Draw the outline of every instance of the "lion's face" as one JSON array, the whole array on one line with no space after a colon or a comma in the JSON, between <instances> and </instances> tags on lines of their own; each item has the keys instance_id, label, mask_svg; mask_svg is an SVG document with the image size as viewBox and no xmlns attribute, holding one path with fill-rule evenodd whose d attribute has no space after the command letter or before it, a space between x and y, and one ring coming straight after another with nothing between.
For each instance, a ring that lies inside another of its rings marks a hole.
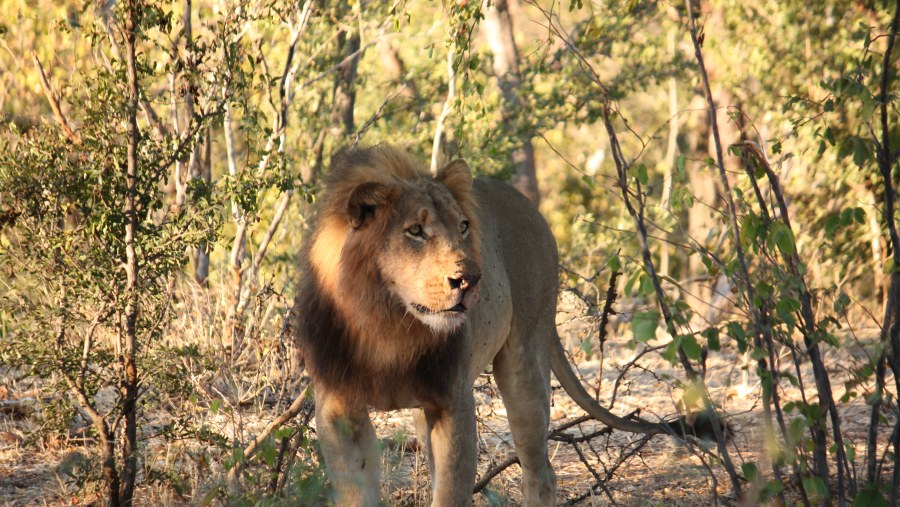
<instances>
[{"instance_id":1,"label":"lion's face","mask_svg":"<svg viewBox=\"0 0 900 507\"><path fill-rule=\"evenodd\" d=\"M467 216L465 200L471 187L471 177L468 167L463 163L447 167L434 179L421 179L396 185L370 184L360 185L351 196L348 208L352 224L361 236L381 243L373 252L375 259L367 259L377 270L377 275L400 308L393 309L415 317L437 334L450 334L465 322L467 312L476 303L481 275L474 216ZM376 234L366 235L366 228L379 229Z\"/></svg>"},{"instance_id":2,"label":"lion's face","mask_svg":"<svg viewBox=\"0 0 900 507\"><path fill-rule=\"evenodd\" d=\"M471 219L464 214L448 189L438 182L428 182L409 189L402 194L396 203L386 230L386 238L377 263L382 276L389 289L404 306L406 311L437 332L444 333L455 330L464 322L466 313L476 301L481 269L473 256L470 239L472 232Z\"/></svg>"}]
</instances>

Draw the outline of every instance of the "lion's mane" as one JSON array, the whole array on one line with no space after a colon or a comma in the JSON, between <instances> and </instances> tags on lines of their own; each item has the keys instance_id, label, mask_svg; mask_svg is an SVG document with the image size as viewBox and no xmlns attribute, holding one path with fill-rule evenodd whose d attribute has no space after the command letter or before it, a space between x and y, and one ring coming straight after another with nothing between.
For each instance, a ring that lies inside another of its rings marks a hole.
<instances>
[{"instance_id":1,"label":"lion's mane","mask_svg":"<svg viewBox=\"0 0 900 507\"><path fill-rule=\"evenodd\" d=\"M443 372L453 365L461 352L454 334L439 336L411 315L383 281L374 258L387 253L381 250L392 210L392 204L404 192L433 178L428 171L403 151L389 146L344 150L333 157L331 169L318 202L310 240L305 242L300 261L301 275L294 308L293 324L306 365L316 379L330 390L348 398L363 399L376 392L385 392L390 383L403 382L416 386L417 397L424 402L446 394L452 379ZM348 204L354 190L367 183L380 183L391 189L385 205L378 208L365 227L353 229L348 212ZM480 243L474 203L470 191L470 181L462 181L451 175L441 181L450 191L469 220L474 256Z\"/></svg>"}]
</instances>

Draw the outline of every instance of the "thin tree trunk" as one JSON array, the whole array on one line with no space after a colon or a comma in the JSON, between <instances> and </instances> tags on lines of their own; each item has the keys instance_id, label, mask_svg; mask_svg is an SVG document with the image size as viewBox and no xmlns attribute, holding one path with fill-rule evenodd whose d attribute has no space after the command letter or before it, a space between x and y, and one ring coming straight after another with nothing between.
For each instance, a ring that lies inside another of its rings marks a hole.
<instances>
[{"instance_id":1,"label":"thin tree trunk","mask_svg":"<svg viewBox=\"0 0 900 507\"><path fill-rule=\"evenodd\" d=\"M508 129L516 129L516 119L522 116L522 102L519 96L519 89L521 85L521 77L518 64L519 56L514 34L513 22L508 0L496 0L492 9L488 9L483 29L493 55L493 68L499 83L503 98L503 122ZM515 169L512 185L536 205L540 202L534 150L529 133L520 133L519 147L512 154Z\"/></svg>"},{"instance_id":2,"label":"thin tree trunk","mask_svg":"<svg viewBox=\"0 0 900 507\"><path fill-rule=\"evenodd\" d=\"M871 408L867 438L866 471L866 482L870 485L876 485L879 481L877 467L879 423L885 386L886 360L884 352L881 352L876 360L875 376L876 384L876 390Z\"/></svg>"},{"instance_id":3,"label":"thin tree trunk","mask_svg":"<svg viewBox=\"0 0 900 507\"><path fill-rule=\"evenodd\" d=\"M709 118L716 156L715 160L723 190L723 195L727 204L728 214L733 240L739 265L739 271L748 308L751 312L755 338L755 343L759 343L760 337L768 344L771 338L771 329L767 326L754 303L754 288L750 279L748 264L740 242L740 231L737 220L737 212L727 176L725 167L721 140L717 122L717 112L710 85L696 29L693 0L685 0L688 17L689 29L704 93L707 102ZM740 484L733 482L736 495L741 496ZM827 466L822 477L827 481ZM771 425L771 418L766 422Z\"/></svg>"},{"instance_id":4,"label":"thin tree trunk","mask_svg":"<svg viewBox=\"0 0 900 507\"><path fill-rule=\"evenodd\" d=\"M900 22L900 0L896 0L894 7L894 12L883 60L879 99L881 140L875 139L878 164L884 190L884 219L888 229L893 260L893 268L888 289L888 296L882 325L881 338L883 344L890 344L890 367L894 374L895 384L900 391L900 308L900 237L897 230L895 210L897 195L892 178L892 172L896 156L892 148L889 128L890 88L891 73L895 70L891 58ZM899 419L890 438L894 453L894 469L890 492L890 506L898 505L900 494L900 438L900 421Z\"/></svg>"},{"instance_id":5,"label":"thin tree trunk","mask_svg":"<svg viewBox=\"0 0 900 507\"><path fill-rule=\"evenodd\" d=\"M107 503L108 507L118 507L123 504L120 490L121 486L120 478L115 459L115 434L110 429L105 417L97 411L88 399L83 389L83 385L78 381L74 381L67 376L64 376L71 392L78 401L81 408L90 420L100 440L101 470L108 490Z\"/></svg>"},{"instance_id":6,"label":"thin tree trunk","mask_svg":"<svg viewBox=\"0 0 900 507\"><path fill-rule=\"evenodd\" d=\"M247 225L244 211L236 201L232 199L232 217L237 227L229 259L230 276L231 278L228 307L226 315L225 346L231 347L232 355L236 355L242 338L240 331L238 308L243 281L243 265L246 249L246 239ZM226 102L223 123L223 129L230 177L237 177L236 147L234 142L232 110L231 105Z\"/></svg>"},{"instance_id":7,"label":"thin tree trunk","mask_svg":"<svg viewBox=\"0 0 900 507\"><path fill-rule=\"evenodd\" d=\"M686 162L687 184L696 202L688 210L688 235L705 248L714 240L709 235L718 228L713 211L719 209L719 195L714 174L704 162L710 154L710 142L711 131L708 113L691 114L698 121L694 128L689 129L689 159L699 160L699 162ZM697 281L687 283L687 289L693 297L687 301L691 304L695 315L701 316L707 314L709 310L708 304L713 298L713 292L710 287L715 281L705 281L700 275L707 272L700 255L691 255L686 259L687 269L686 278ZM688 107L689 111L700 111L705 108L705 102L698 94L691 101Z\"/></svg>"},{"instance_id":8,"label":"thin tree trunk","mask_svg":"<svg viewBox=\"0 0 900 507\"><path fill-rule=\"evenodd\" d=\"M355 85L358 65L360 58L360 35L358 31L354 30L348 33L342 31L338 38L341 49L340 55L353 56L348 64L342 67L336 76L334 90L334 124L339 126L342 137L346 140L355 133L354 118L356 91Z\"/></svg>"},{"instance_id":9,"label":"thin tree trunk","mask_svg":"<svg viewBox=\"0 0 900 507\"><path fill-rule=\"evenodd\" d=\"M137 120L139 93L135 51L140 6L136 0L131 0L126 4L125 37L125 56L127 68L128 101L127 108L127 155L125 217L126 283L125 292L126 304L124 316L125 320L125 331L123 353L124 378L122 385L122 407L124 422L122 489L121 501L126 507L132 505L137 469L137 406L138 390L137 357L139 350L137 335L137 322L139 311L139 283L138 262L135 244L138 221L136 202L139 134Z\"/></svg>"},{"instance_id":10,"label":"thin tree trunk","mask_svg":"<svg viewBox=\"0 0 900 507\"><path fill-rule=\"evenodd\" d=\"M669 118L669 133L666 154L666 160L661 199L661 205L667 212L671 212L671 195L673 183L673 173L675 169L679 130L677 83L676 78L671 76L668 80ZM660 266L659 271L662 276L670 276L670 250L667 241L668 234L664 233L664 240L660 244ZM669 56L674 59L675 55L675 29L673 28L668 31L667 40Z\"/></svg>"},{"instance_id":11,"label":"thin tree trunk","mask_svg":"<svg viewBox=\"0 0 900 507\"><path fill-rule=\"evenodd\" d=\"M210 262L210 245L204 240L198 246L195 253L195 281L202 286L206 286L208 281ZM204 144L205 152L200 164L201 171L199 176L209 188L211 181L211 128L207 127L204 139Z\"/></svg>"}]
</instances>

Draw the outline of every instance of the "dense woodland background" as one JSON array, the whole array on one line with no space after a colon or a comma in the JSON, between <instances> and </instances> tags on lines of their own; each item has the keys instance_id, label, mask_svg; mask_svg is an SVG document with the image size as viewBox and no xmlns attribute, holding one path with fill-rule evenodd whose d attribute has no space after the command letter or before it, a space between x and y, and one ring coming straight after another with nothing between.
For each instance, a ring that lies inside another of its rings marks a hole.
<instances>
[{"instance_id":1,"label":"dense woodland background","mask_svg":"<svg viewBox=\"0 0 900 507\"><path fill-rule=\"evenodd\" d=\"M562 504L708 504L897 505L900 494L898 391L900 380L900 277L895 207L900 145L896 36L900 3L877 0L761 1L547 1L341 2L260 0L100 1L0 0L0 491L4 502L15 504L325 504L329 491L317 452L301 358L285 326L296 283L296 259L330 154L341 146L387 142L405 146L426 164L439 146L451 157L464 157L478 173L508 180L541 207L560 245L560 323L566 345L600 401L621 414L679 421L688 436L626 435L596 427L556 392L552 443ZM487 375L478 383L481 457L475 504L502 505L522 501L501 411ZM393 419L378 426L385 446L385 500L391 505L427 505L428 481L414 435Z\"/></svg>"}]
</instances>

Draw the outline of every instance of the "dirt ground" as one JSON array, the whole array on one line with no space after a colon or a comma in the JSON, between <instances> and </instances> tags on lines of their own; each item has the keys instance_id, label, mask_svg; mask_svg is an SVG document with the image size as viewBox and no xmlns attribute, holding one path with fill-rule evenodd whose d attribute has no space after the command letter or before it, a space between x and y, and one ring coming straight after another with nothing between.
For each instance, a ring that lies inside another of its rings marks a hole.
<instances>
[{"instance_id":1,"label":"dirt ground","mask_svg":"<svg viewBox=\"0 0 900 507\"><path fill-rule=\"evenodd\" d=\"M636 435L614 432L579 443L577 449L570 442L550 441L550 457L558 479L558 504L563 505L597 506L614 505L735 505L724 469L703 447L713 443L698 441L687 444L665 434L645 440ZM13 506L38 505L99 505L97 493L90 485L80 488L77 481L79 467L89 467L84 456L90 449L68 443L36 442L27 438L36 428L28 413L27 399L40 393L3 387L0 395L0 453L0 504ZM627 346L625 337L609 339L601 357L597 351L588 359L580 351L575 360L589 393L599 387L600 400L609 407L615 390L614 413L623 414L639 411L642 417L650 420L677 417L676 403L679 393L676 384L682 373L662 359L657 351L644 354ZM764 439L759 384L754 374L746 375L747 362L740 354L726 350L710 355L706 375L711 397L726 416L734 435L728 448L739 472L743 462L755 462L761 471L772 472L762 451ZM407 411L372 415L379 436L389 443L406 442L410 445L386 445L383 462L383 497L388 505L427 505L429 485L424 455L415 450L413 422ZM503 405L487 374L476 385L480 451L479 477L509 457L513 448ZM519 466L513 464L493 478L483 492L474 497L475 505L519 505L521 501ZM858 468L865 456L864 432L870 414L862 396L841 405L843 428L856 452ZM183 497L162 486L144 486L139 493L139 505L180 505L201 503L200 495ZM556 428L584 414L554 382L551 428ZM848 358L826 353L836 400L843 396ZM561 329L568 350L579 350L580 338L590 332L590 323L576 319L563 322ZM265 410L246 414L241 421L243 430L251 435L278 414ZM566 430L568 436L577 437L603 429L596 421L589 420ZM783 381L782 394L785 400L799 396L795 389ZM783 368L791 364L785 356ZM788 483L788 498L793 489Z\"/></svg>"}]
</instances>

